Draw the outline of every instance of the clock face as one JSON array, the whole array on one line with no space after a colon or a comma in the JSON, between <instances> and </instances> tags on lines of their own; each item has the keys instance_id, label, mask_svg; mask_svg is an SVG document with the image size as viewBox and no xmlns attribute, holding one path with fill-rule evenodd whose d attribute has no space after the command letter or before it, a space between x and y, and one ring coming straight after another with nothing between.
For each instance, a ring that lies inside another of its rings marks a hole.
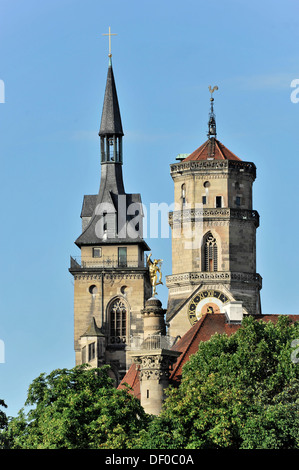
<instances>
[{"instance_id":1,"label":"clock face","mask_svg":"<svg viewBox=\"0 0 299 470\"><path fill-rule=\"evenodd\" d=\"M188 308L188 318L192 326L206 313L221 313L223 305L228 302L229 302L229 298L221 292L213 289L202 291L195 295L191 301Z\"/></svg>"}]
</instances>

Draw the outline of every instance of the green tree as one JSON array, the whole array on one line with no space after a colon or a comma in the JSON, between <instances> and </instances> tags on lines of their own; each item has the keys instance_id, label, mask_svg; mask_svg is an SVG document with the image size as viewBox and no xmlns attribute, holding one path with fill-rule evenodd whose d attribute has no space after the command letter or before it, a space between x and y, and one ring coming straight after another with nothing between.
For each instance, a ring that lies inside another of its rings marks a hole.
<instances>
[{"instance_id":1,"label":"green tree","mask_svg":"<svg viewBox=\"0 0 299 470\"><path fill-rule=\"evenodd\" d=\"M5 435L3 431L5 431L7 428L8 423L8 419L4 411L0 410L0 449L2 449L6 446ZM0 406L7 408L7 406L4 400L0 399Z\"/></svg>"},{"instance_id":2,"label":"green tree","mask_svg":"<svg viewBox=\"0 0 299 470\"><path fill-rule=\"evenodd\" d=\"M113 381L108 375L108 366L96 369L91 369L84 365L69 369L55 370L48 375L42 374L30 385L25 405L31 407L26 414L22 408L16 418L12 419L9 423L7 434L11 448L41 449L112 448L128 448L138 433L146 424L148 419L138 400L125 390L117 390L113 385Z\"/></svg>"},{"instance_id":3,"label":"green tree","mask_svg":"<svg viewBox=\"0 0 299 470\"><path fill-rule=\"evenodd\" d=\"M231 336L215 334L209 341L200 343L198 352L193 355L184 367L182 380L179 388L170 388L161 414L151 422L147 431L142 430L136 446L153 449L234 448L263 449L299 448L299 364L291 360L292 348L292 340L299 338L299 327L298 323L292 325L287 316L280 316L277 323L258 321L251 317L245 318L242 327Z\"/></svg>"}]
</instances>

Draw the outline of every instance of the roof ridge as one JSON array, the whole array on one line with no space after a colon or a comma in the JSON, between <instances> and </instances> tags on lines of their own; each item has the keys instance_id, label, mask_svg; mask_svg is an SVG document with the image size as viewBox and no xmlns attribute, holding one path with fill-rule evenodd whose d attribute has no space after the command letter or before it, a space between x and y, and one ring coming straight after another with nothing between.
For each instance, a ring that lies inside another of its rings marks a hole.
<instances>
[{"instance_id":1,"label":"roof ridge","mask_svg":"<svg viewBox=\"0 0 299 470\"><path fill-rule=\"evenodd\" d=\"M222 150L220 145L218 144L224 145L217 139L215 139L215 142L218 149L222 157L222 159L226 160L226 158Z\"/></svg>"},{"instance_id":2,"label":"roof ridge","mask_svg":"<svg viewBox=\"0 0 299 470\"><path fill-rule=\"evenodd\" d=\"M209 143L209 139L205 141L203 145L202 143L202 148L198 155L201 155L202 153L205 149Z\"/></svg>"}]
</instances>

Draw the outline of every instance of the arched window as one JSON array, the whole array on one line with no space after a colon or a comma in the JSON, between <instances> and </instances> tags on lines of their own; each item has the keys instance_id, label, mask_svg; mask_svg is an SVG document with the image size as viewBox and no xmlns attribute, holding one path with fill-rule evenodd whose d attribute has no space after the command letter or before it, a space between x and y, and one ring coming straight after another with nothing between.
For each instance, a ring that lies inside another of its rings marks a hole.
<instances>
[{"instance_id":1,"label":"arched window","mask_svg":"<svg viewBox=\"0 0 299 470\"><path fill-rule=\"evenodd\" d=\"M183 207L186 203L186 185L184 184L182 184L181 189L181 195L182 205Z\"/></svg>"},{"instance_id":2,"label":"arched window","mask_svg":"<svg viewBox=\"0 0 299 470\"><path fill-rule=\"evenodd\" d=\"M211 233L212 232L208 232L204 239L203 250L203 271L211 272L212 271L217 271L218 269L218 255L216 239L214 237Z\"/></svg>"},{"instance_id":3,"label":"arched window","mask_svg":"<svg viewBox=\"0 0 299 470\"><path fill-rule=\"evenodd\" d=\"M117 297L111 304L109 310L109 331L110 343L126 343L127 323L127 309L125 304L123 300Z\"/></svg>"}]
</instances>

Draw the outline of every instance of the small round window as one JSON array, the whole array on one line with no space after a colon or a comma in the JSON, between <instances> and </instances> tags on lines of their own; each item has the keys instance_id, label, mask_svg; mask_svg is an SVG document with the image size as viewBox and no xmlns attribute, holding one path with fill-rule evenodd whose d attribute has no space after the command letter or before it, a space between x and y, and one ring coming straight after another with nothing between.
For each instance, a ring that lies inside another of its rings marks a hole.
<instances>
[{"instance_id":1,"label":"small round window","mask_svg":"<svg viewBox=\"0 0 299 470\"><path fill-rule=\"evenodd\" d=\"M91 294L96 294L98 291L97 287L95 286L97 285L91 285L89 288L90 295Z\"/></svg>"},{"instance_id":2,"label":"small round window","mask_svg":"<svg viewBox=\"0 0 299 470\"><path fill-rule=\"evenodd\" d=\"M209 188L210 186L210 182L209 181L205 181L203 185L205 188Z\"/></svg>"}]
</instances>

